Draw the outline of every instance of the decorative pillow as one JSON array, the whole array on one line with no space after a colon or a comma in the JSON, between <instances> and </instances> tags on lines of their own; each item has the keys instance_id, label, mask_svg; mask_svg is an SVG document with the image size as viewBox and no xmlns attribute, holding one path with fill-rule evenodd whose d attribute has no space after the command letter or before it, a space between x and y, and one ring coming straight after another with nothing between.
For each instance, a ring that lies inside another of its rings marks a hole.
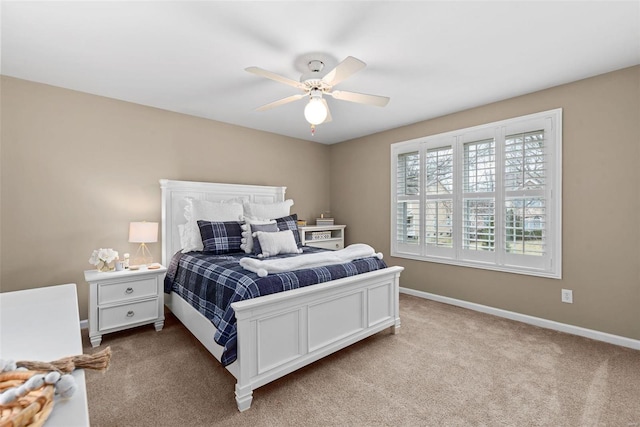
<instances>
[{"instance_id":1,"label":"decorative pillow","mask_svg":"<svg viewBox=\"0 0 640 427\"><path fill-rule=\"evenodd\" d=\"M268 232L258 231L255 233L260 243L263 252L257 256L260 258L265 258L281 254L298 254L303 252L303 250L297 247L292 230L284 230L286 231L272 232Z\"/></svg>"},{"instance_id":2,"label":"decorative pillow","mask_svg":"<svg viewBox=\"0 0 640 427\"><path fill-rule=\"evenodd\" d=\"M241 223L237 221L221 222L203 221L198 219L197 223L200 231L203 244L203 250L218 255L241 251L240 247L241 241Z\"/></svg>"},{"instance_id":3,"label":"decorative pillow","mask_svg":"<svg viewBox=\"0 0 640 427\"><path fill-rule=\"evenodd\" d=\"M294 238L298 247L302 246L298 228L297 223L297 214L293 214L288 216L282 217L275 220L277 224L280 231L289 230L293 231Z\"/></svg>"},{"instance_id":4,"label":"decorative pillow","mask_svg":"<svg viewBox=\"0 0 640 427\"><path fill-rule=\"evenodd\" d=\"M185 229L186 224L179 224L178 226L178 230L181 247L182 248L184 248L187 241L187 239L185 236Z\"/></svg>"},{"instance_id":5,"label":"decorative pillow","mask_svg":"<svg viewBox=\"0 0 640 427\"><path fill-rule=\"evenodd\" d=\"M275 232L279 232L277 225L274 220L274 222L269 224L250 224L252 238L251 239L253 242L253 249L252 253L255 255L259 255L262 251L260 243L258 238L256 234L257 231L268 232L268 233Z\"/></svg>"},{"instance_id":6,"label":"decorative pillow","mask_svg":"<svg viewBox=\"0 0 640 427\"><path fill-rule=\"evenodd\" d=\"M197 222L199 220L220 222L233 221L237 221L243 216L243 210L242 199L233 199L226 201L215 202L190 198L186 198L187 203L184 214L187 221L181 234L181 240L182 252L185 253L192 251L203 251L203 244L200 231Z\"/></svg>"},{"instance_id":7,"label":"decorative pillow","mask_svg":"<svg viewBox=\"0 0 640 427\"><path fill-rule=\"evenodd\" d=\"M244 202L244 214L250 216L260 218L266 218L270 219L282 217L289 215L291 206L294 204L293 200L289 199L282 202L270 203L264 203Z\"/></svg>"},{"instance_id":8,"label":"decorative pillow","mask_svg":"<svg viewBox=\"0 0 640 427\"><path fill-rule=\"evenodd\" d=\"M252 253L253 251L254 240L252 236L252 231L250 226L253 224L276 224L275 220L271 219L264 219L246 216L244 216L244 224L242 224L242 239L241 248L247 253ZM273 231L278 231L276 226L277 229Z\"/></svg>"}]
</instances>

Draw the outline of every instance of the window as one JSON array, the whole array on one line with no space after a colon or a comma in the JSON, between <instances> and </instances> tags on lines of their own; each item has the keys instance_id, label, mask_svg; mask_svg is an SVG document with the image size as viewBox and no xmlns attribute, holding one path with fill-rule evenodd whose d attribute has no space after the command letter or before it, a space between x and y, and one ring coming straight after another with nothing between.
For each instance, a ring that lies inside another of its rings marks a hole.
<instances>
[{"instance_id":1,"label":"window","mask_svg":"<svg viewBox=\"0 0 640 427\"><path fill-rule=\"evenodd\" d=\"M549 111L399 143L391 145L392 177L392 256L556 278L561 278L561 109Z\"/></svg>"}]
</instances>

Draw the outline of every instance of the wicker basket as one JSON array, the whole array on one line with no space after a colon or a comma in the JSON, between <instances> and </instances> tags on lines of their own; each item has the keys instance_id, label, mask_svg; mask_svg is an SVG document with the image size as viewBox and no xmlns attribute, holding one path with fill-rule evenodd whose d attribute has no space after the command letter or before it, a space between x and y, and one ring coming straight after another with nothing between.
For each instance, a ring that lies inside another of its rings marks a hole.
<instances>
[{"instance_id":1,"label":"wicker basket","mask_svg":"<svg viewBox=\"0 0 640 427\"><path fill-rule=\"evenodd\" d=\"M44 384L41 388L31 391L24 396L6 405L0 405L0 427L20 427L24 426L35 427L39 427L43 425L52 411L54 404L54 386L49 384ZM9 388L20 386L39 371L10 371L0 373L0 393Z\"/></svg>"}]
</instances>

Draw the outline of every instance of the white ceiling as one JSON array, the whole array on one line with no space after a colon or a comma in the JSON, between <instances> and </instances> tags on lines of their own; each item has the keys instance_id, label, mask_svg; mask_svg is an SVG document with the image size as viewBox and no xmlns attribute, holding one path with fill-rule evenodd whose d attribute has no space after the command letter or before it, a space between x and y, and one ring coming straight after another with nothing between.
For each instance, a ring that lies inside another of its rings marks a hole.
<instances>
[{"instance_id":1,"label":"white ceiling","mask_svg":"<svg viewBox=\"0 0 640 427\"><path fill-rule=\"evenodd\" d=\"M327 144L339 142L638 64L640 64L640 1L581 1L559 2L526 1L496 2L478 1L366 2L362 1L288 2L259 1L197 2L114 1L108 2L16 2L3 0L1 11L1 73L6 75ZM256 66L298 80L313 53L319 54L330 69L349 55L368 63L367 67L338 85L338 89L389 96L392 100L383 108L327 98L334 121L318 126L314 137L303 116L304 100L263 112L255 112L256 107L296 93L295 88L248 73L245 67Z\"/></svg>"}]
</instances>

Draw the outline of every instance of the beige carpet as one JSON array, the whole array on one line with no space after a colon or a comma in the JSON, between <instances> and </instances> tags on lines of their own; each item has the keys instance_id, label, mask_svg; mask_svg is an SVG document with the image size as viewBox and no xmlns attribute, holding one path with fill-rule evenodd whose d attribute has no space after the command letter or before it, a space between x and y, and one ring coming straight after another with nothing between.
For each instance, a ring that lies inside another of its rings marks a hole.
<instances>
[{"instance_id":1,"label":"beige carpet","mask_svg":"<svg viewBox=\"0 0 640 427\"><path fill-rule=\"evenodd\" d=\"M212 425L239 426L326 425L454 426L640 426L640 352L540 328L402 294L400 301L402 328L397 336L385 331L254 391L253 407L243 413L238 412L234 398L234 379L169 312L164 330L158 333L150 326L104 336L102 347L110 345L113 353L111 368L104 374L90 371L86 373L91 426L203 426ZM84 336L85 353L94 352Z\"/></svg>"}]
</instances>

